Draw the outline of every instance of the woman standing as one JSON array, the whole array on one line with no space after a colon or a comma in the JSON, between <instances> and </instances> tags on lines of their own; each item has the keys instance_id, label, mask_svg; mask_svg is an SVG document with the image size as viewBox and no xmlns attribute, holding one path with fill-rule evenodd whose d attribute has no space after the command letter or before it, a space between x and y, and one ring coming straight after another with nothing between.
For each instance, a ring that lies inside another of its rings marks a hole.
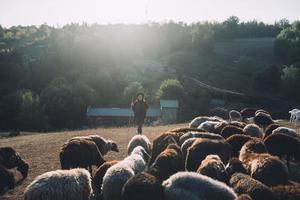
<instances>
[{"instance_id":1,"label":"woman standing","mask_svg":"<svg viewBox=\"0 0 300 200\"><path fill-rule=\"evenodd\" d=\"M137 132L138 134L142 134L142 126L144 122L144 118L145 120L147 110L149 107L144 98L144 94L143 93L139 93L136 95L136 99L132 102L131 106L134 114L134 120L137 125L138 125Z\"/></svg>"}]
</instances>

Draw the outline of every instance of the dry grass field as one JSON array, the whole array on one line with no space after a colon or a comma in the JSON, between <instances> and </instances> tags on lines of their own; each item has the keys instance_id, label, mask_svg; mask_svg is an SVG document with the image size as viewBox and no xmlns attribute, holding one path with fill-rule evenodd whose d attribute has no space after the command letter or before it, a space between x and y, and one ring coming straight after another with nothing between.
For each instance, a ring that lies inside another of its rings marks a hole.
<instances>
[{"instance_id":1,"label":"dry grass field","mask_svg":"<svg viewBox=\"0 0 300 200\"><path fill-rule=\"evenodd\" d=\"M29 163L30 167L28 178L14 189L7 192L7 193L0 197L1 200L18 200L23 199L23 192L26 186L37 176L45 172L53 170L60 169L59 156L58 158L60 147L64 142L73 137L77 136L94 134L98 134L106 138L112 139L116 141L119 147L120 151L119 153L111 152L105 157L106 160L121 159L125 157L127 153L127 144L132 136L136 133L134 127L123 127L121 128L104 128L92 129L77 131L70 131L40 134L34 133L30 135L25 135L12 138L0 139L0 147L10 146L16 149L25 160ZM165 126L145 127L144 130L144 134L148 136L152 140L161 133L173 128L186 127L188 124L176 124L174 125ZM300 166L292 165L292 179L295 181L300 182ZM287 122L281 122L283 125L291 127ZM16 172L15 173L19 179L20 173ZM298 126L298 133L300 130Z\"/></svg>"},{"instance_id":2,"label":"dry grass field","mask_svg":"<svg viewBox=\"0 0 300 200\"><path fill-rule=\"evenodd\" d=\"M8 191L7 193L0 197L1 200L18 200L23 199L23 192L26 186L37 176L45 172L53 170L60 169L59 156L60 147L64 142L73 137L77 136L94 134L98 134L106 138L112 139L116 141L120 150L118 153L114 152L110 152L105 158L106 160L121 159L127 155L127 145L130 139L135 133L135 129L133 128L121 127L123 128L105 128L91 129L79 131L70 131L41 134L35 134L20 136L12 138L0 139L0 147L9 146L15 148L20 154L29 164L30 167L28 177L22 183L12 190ZM147 135L151 140L161 133L165 131L173 128L186 126L186 124L177 124L175 125L165 126L145 127L143 130L145 135ZM21 175L17 172L15 172L15 173L19 179Z\"/></svg>"}]
</instances>

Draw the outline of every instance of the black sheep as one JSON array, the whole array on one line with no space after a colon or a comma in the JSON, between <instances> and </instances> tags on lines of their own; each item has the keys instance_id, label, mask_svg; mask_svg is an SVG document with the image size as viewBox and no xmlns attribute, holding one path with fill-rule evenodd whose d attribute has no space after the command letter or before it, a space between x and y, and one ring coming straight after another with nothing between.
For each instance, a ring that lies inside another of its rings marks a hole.
<instances>
[{"instance_id":1,"label":"black sheep","mask_svg":"<svg viewBox=\"0 0 300 200\"><path fill-rule=\"evenodd\" d=\"M164 198L164 191L163 186L162 186L160 181L154 176L146 172L142 172L132 177L127 181L123 187L122 192L122 200L163 200Z\"/></svg>"},{"instance_id":2,"label":"black sheep","mask_svg":"<svg viewBox=\"0 0 300 200\"><path fill-rule=\"evenodd\" d=\"M5 168L10 169L17 167L17 169L22 175L23 179L25 179L26 178L28 174L29 166L19 155L13 148L9 147L1 147L0 150L0 165L3 165Z\"/></svg>"},{"instance_id":3,"label":"black sheep","mask_svg":"<svg viewBox=\"0 0 300 200\"><path fill-rule=\"evenodd\" d=\"M232 148L232 152L231 156L233 157L237 157L239 156L239 152L244 144L248 141L252 139L252 137L248 135L242 134L236 134L231 136L227 138L226 137L226 141L230 144Z\"/></svg>"},{"instance_id":4,"label":"black sheep","mask_svg":"<svg viewBox=\"0 0 300 200\"><path fill-rule=\"evenodd\" d=\"M11 172L2 165L0 165L0 194L3 193L6 188L11 189L13 189L15 186L15 180L12 172Z\"/></svg>"},{"instance_id":5,"label":"black sheep","mask_svg":"<svg viewBox=\"0 0 300 200\"><path fill-rule=\"evenodd\" d=\"M243 129L232 125L228 125L224 127L221 132L221 137L222 135L225 139L233 135L238 134L243 134Z\"/></svg>"},{"instance_id":6,"label":"black sheep","mask_svg":"<svg viewBox=\"0 0 300 200\"><path fill-rule=\"evenodd\" d=\"M71 140L63 145L59 154L60 158L61 168L64 169L79 168L77 167L84 168L89 168L90 173L92 174L92 165L95 165L99 167L101 165L105 162L97 146L94 142L87 140Z\"/></svg>"},{"instance_id":7,"label":"black sheep","mask_svg":"<svg viewBox=\"0 0 300 200\"><path fill-rule=\"evenodd\" d=\"M290 157L295 157L293 158L299 159L300 151L300 141L297 139L288 135L280 133L276 133L278 134L274 134L270 135L264 139L264 144L266 145L267 149L270 154L275 155L281 158L286 155L287 157L287 165L289 169L289 165Z\"/></svg>"},{"instance_id":8,"label":"black sheep","mask_svg":"<svg viewBox=\"0 0 300 200\"><path fill-rule=\"evenodd\" d=\"M276 199L270 188L265 185L262 183L252 178L248 175L247 175L241 173L237 173L233 174L230 180L230 185L238 195L247 194L254 200L274 200Z\"/></svg>"},{"instance_id":9,"label":"black sheep","mask_svg":"<svg viewBox=\"0 0 300 200\"><path fill-rule=\"evenodd\" d=\"M236 157L232 157L229 161L225 168L226 171L229 177L230 177L235 173L241 173L245 174L247 173L245 167L244 167L242 162L237 158Z\"/></svg>"},{"instance_id":10,"label":"black sheep","mask_svg":"<svg viewBox=\"0 0 300 200\"><path fill-rule=\"evenodd\" d=\"M271 116L270 115L263 112L260 112L256 114L254 118L254 123L263 128L265 128L271 124L273 124L274 123Z\"/></svg>"},{"instance_id":11,"label":"black sheep","mask_svg":"<svg viewBox=\"0 0 300 200\"><path fill-rule=\"evenodd\" d=\"M240 111L240 112L242 116L242 120L245 121L246 118L250 118L255 116L256 109L254 108L245 108Z\"/></svg>"}]
</instances>

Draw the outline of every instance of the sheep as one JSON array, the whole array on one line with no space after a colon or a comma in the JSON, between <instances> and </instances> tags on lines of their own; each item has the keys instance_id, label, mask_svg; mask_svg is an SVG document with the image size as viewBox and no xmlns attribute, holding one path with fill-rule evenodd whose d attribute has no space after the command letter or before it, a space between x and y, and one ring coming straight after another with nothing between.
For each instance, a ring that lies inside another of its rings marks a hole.
<instances>
[{"instance_id":1,"label":"sheep","mask_svg":"<svg viewBox=\"0 0 300 200\"><path fill-rule=\"evenodd\" d=\"M206 121L202 123L198 126L199 129L204 130L208 132L215 132L215 125L219 123L220 122L210 121Z\"/></svg>"},{"instance_id":2,"label":"sheep","mask_svg":"<svg viewBox=\"0 0 300 200\"><path fill-rule=\"evenodd\" d=\"M249 124L245 126L243 130L244 134L248 135L252 137L263 138L263 133L261 129L255 124Z\"/></svg>"},{"instance_id":3,"label":"sheep","mask_svg":"<svg viewBox=\"0 0 300 200\"><path fill-rule=\"evenodd\" d=\"M132 153L123 160L114 165L108 169L103 178L102 191L104 199L105 200L120 200L121 198L122 189L124 185L130 177L134 176L136 174L141 172L145 169L149 156L144 148L140 146L136 146Z\"/></svg>"},{"instance_id":4,"label":"sheep","mask_svg":"<svg viewBox=\"0 0 300 200\"><path fill-rule=\"evenodd\" d=\"M238 134L243 134L243 129L237 127L232 125L228 125L224 127L221 132L221 137L222 135L225 139L233 135Z\"/></svg>"},{"instance_id":5,"label":"sheep","mask_svg":"<svg viewBox=\"0 0 300 200\"><path fill-rule=\"evenodd\" d=\"M270 154L275 155L281 158L285 155L287 156L287 167L290 168L289 161L290 161L290 157L295 157L293 158L299 159L300 157L300 140L297 139L288 135L280 133L276 133L278 134L274 134L270 135L264 139L264 145L265 143L267 149Z\"/></svg>"},{"instance_id":6,"label":"sheep","mask_svg":"<svg viewBox=\"0 0 300 200\"><path fill-rule=\"evenodd\" d=\"M179 138L179 144L182 145L187 139L194 138L200 138L217 139L224 139L223 137L217 134L206 132L188 132L186 133Z\"/></svg>"},{"instance_id":7,"label":"sheep","mask_svg":"<svg viewBox=\"0 0 300 200\"><path fill-rule=\"evenodd\" d=\"M240 134L236 134L231 136L227 138L226 137L226 141L231 145L232 149L231 156L234 157L238 157L239 155L239 153L243 145L248 141L252 139L252 137L248 135Z\"/></svg>"},{"instance_id":8,"label":"sheep","mask_svg":"<svg viewBox=\"0 0 300 200\"><path fill-rule=\"evenodd\" d=\"M61 166L62 169L68 169L80 167L83 168L89 168L90 173L92 174L92 165L96 165L98 167L104 163L105 161L102 156L95 142L88 140L79 140L75 139L77 140L71 140L64 144L61 148L61 150L59 154Z\"/></svg>"},{"instance_id":9,"label":"sheep","mask_svg":"<svg viewBox=\"0 0 300 200\"><path fill-rule=\"evenodd\" d=\"M255 111L255 115L257 115L259 113L264 113L271 116L269 112L265 110L261 109L259 109Z\"/></svg>"},{"instance_id":10,"label":"sheep","mask_svg":"<svg viewBox=\"0 0 300 200\"><path fill-rule=\"evenodd\" d=\"M255 116L256 109L254 108L245 108L240 111L242 117L242 121L244 121L248 118L251 118Z\"/></svg>"},{"instance_id":11,"label":"sheep","mask_svg":"<svg viewBox=\"0 0 300 200\"><path fill-rule=\"evenodd\" d=\"M75 137L70 139L70 141L72 140L76 140L80 139L87 140L95 142L102 156L106 155L109 151L112 151L119 152L119 150L117 144L112 140L108 140L98 135L91 135L87 136L81 136Z\"/></svg>"},{"instance_id":12,"label":"sheep","mask_svg":"<svg viewBox=\"0 0 300 200\"><path fill-rule=\"evenodd\" d=\"M252 200L252 199L249 195L245 194L243 194L239 196L234 200Z\"/></svg>"},{"instance_id":13,"label":"sheep","mask_svg":"<svg viewBox=\"0 0 300 200\"><path fill-rule=\"evenodd\" d=\"M273 193L276 197L277 200L299 200L300 198L300 185L298 184L296 185L289 185L283 186L283 185L272 187L271 189Z\"/></svg>"},{"instance_id":14,"label":"sheep","mask_svg":"<svg viewBox=\"0 0 300 200\"><path fill-rule=\"evenodd\" d=\"M195 128L199 127L200 124L206 121L212 121L219 122L224 120L220 118L215 116L216 117L200 116L195 118L190 122L189 127L190 128Z\"/></svg>"},{"instance_id":15,"label":"sheep","mask_svg":"<svg viewBox=\"0 0 300 200\"><path fill-rule=\"evenodd\" d=\"M153 175L161 182L165 180L177 172L185 170L184 159L181 151L179 146L174 144L170 144L165 150L158 155L154 162L150 167L148 171L149 173Z\"/></svg>"},{"instance_id":16,"label":"sheep","mask_svg":"<svg viewBox=\"0 0 300 200\"><path fill-rule=\"evenodd\" d=\"M165 190L165 200L176 200L180 199L189 200L213 200L217 199L228 200L234 200L237 196L233 190L225 184L219 181L213 179L209 177L193 172L178 172L170 177L170 178L163 182L163 186Z\"/></svg>"},{"instance_id":17,"label":"sheep","mask_svg":"<svg viewBox=\"0 0 300 200\"><path fill-rule=\"evenodd\" d=\"M172 133L164 133L162 134L153 140L152 151L151 160L150 158L149 165L151 165L159 154L170 144L177 144L179 140L179 137L176 135Z\"/></svg>"},{"instance_id":18,"label":"sheep","mask_svg":"<svg viewBox=\"0 0 300 200\"><path fill-rule=\"evenodd\" d=\"M205 158L207 155L211 154L215 154L219 156L223 162L223 163L227 163L231 156L231 146L224 140L216 140L204 139L200 138L202 139L197 139L188 150L188 153L187 153L185 166L187 171L196 171L201 163Z\"/></svg>"},{"instance_id":19,"label":"sheep","mask_svg":"<svg viewBox=\"0 0 300 200\"><path fill-rule=\"evenodd\" d=\"M77 200L88 200L93 192L92 190L90 174L87 170L78 168L77 169L65 170L59 170L47 172L35 178L25 190L24 195L24 200L41 200L39 199L48 200L55 200L53 199L62 200L70 200L68 199Z\"/></svg>"},{"instance_id":20,"label":"sheep","mask_svg":"<svg viewBox=\"0 0 300 200\"><path fill-rule=\"evenodd\" d=\"M236 110L231 110L229 113L229 121L242 121L242 117L240 112Z\"/></svg>"},{"instance_id":21,"label":"sheep","mask_svg":"<svg viewBox=\"0 0 300 200\"><path fill-rule=\"evenodd\" d=\"M297 122L300 118L300 110L296 109L294 109L291 111L288 112L291 114L290 121L290 123L294 122L296 125Z\"/></svg>"},{"instance_id":22,"label":"sheep","mask_svg":"<svg viewBox=\"0 0 300 200\"><path fill-rule=\"evenodd\" d=\"M201 163L201 164L197 170L197 173L208 176L219 181L226 183L228 182L228 175L225 169L225 167L223 163L218 155L208 155Z\"/></svg>"},{"instance_id":23,"label":"sheep","mask_svg":"<svg viewBox=\"0 0 300 200\"><path fill-rule=\"evenodd\" d=\"M244 160L247 155L247 154L252 153L267 153L267 151L266 147L263 142L260 139L254 138L245 143L242 147L240 151L239 158L242 162Z\"/></svg>"},{"instance_id":24,"label":"sheep","mask_svg":"<svg viewBox=\"0 0 300 200\"><path fill-rule=\"evenodd\" d=\"M255 116L253 120L254 120L254 123L263 128L267 127L269 125L274 123L272 118L271 115L263 112L258 112Z\"/></svg>"},{"instance_id":25,"label":"sheep","mask_svg":"<svg viewBox=\"0 0 300 200\"><path fill-rule=\"evenodd\" d=\"M215 108L210 109L209 114L211 116L216 116L221 118L224 119L228 118L228 110L224 108L219 107L215 107Z\"/></svg>"},{"instance_id":26,"label":"sheep","mask_svg":"<svg viewBox=\"0 0 300 200\"><path fill-rule=\"evenodd\" d=\"M6 188L11 189L13 189L15 186L15 181L13 173L11 172L2 165L0 165L0 194L6 190Z\"/></svg>"},{"instance_id":27,"label":"sheep","mask_svg":"<svg viewBox=\"0 0 300 200\"><path fill-rule=\"evenodd\" d=\"M17 169L22 175L22 179L24 179L26 178L28 174L29 166L26 162L26 161L21 158L20 156L13 148L9 147L1 147L0 150L0 165L3 165L5 168L10 169L17 167Z\"/></svg>"},{"instance_id":28,"label":"sheep","mask_svg":"<svg viewBox=\"0 0 300 200\"><path fill-rule=\"evenodd\" d=\"M241 150L239 159L242 161L248 173L255 179L260 181L264 184L268 186L273 186L283 184L287 184L288 180L288 171L287 167L278 157L270 155L271 154L266 153L266 148L264 144L260 141L251 140L244 144Z\"/></svg>"},{"instance_id":29,"label":"sheep","mask_svg":"<svg viewBox=\"0 0 300 200\"><path fill-rule=\"evenodd\" d=\"M252 178L248 175L247 175L240 173L237 173L233 174L229 181L230 185L234 190L237 194L241 195L242 194L248 194L254 200L272 200L276 199L270 188L267 187L267 186L260 182Z\"/></svg>"},{"instance_id":30,"label":"sheep","mask_svg":"<svg viewBox=\"0 0 300 200\"><path fill-rule=\"evenodd\" d=\"M141 146L145 149L148 154L151 154L151 143L147 137L148 136L142 135L137 135L133 136L128 144L127 148L128 154L129 156L133 150L136 146Z\"/></svg>"},{"instance_id":31,"label":"sheep","mask_svg":"<svg viewBox=\"0 0 300 200\"><path fill-rule=\"evenodd\" d=\"M273 123L273 124L268 125L265 130L264 138L265 138L270 135L272 134L273 130L277 129L277 128L281 126L278 124Z\"/></svg>"},{"instance_id":32,"label":"sheep","mask_svg":"<svg viewBox=\"0 0 300 200\"><path fill-rule=\"evenodd\" d=\"M280 133L288 135L297 139L300 139L300 135L298 134L297 133L295 129L293 129L285 127L279 127L272 131L272 134L275 134Z\"/></svg>"},{"instance_id":33,"label":"sheep","mask_svg":"<svg viewBox=\"0 0 300 200\"><path fill-rule=\"evenodd\" d=\"M225 168L226 171L228 175L228 177L230 177L235 173L241 173L245 174L247 173L245 167L244 168L243 164L238 158L234 157L232 158L231 158Z\"/></svg>"},{"instance_id":34,"label":"sheep","mask_svg":"<svg viewBox=\"0 0 300 200\"><path fill-rule=\"evenodd\" d=\"M213 133L218 134L220 135L223 128L229 124L227 121L223 121L218 123L217 123L214 128L215 132Z\"/></svg>"},{"instance_id":35,"label":"sheep","mask_svg":"<svg viewBox=\"0 0 300 200\"><path fill-rule=\"evenodd\" d=\"M237 127L243 129L247 124L243 122L237 121L231 121L228 125L236 126Z\"/></svg>"},{"instance_id":36,"label":"sheep","mask_svg":"<svg viewBox=\"0 0 300 200\"><path fill-rule=\"evenodd\" d=\"M187 152L189 147L193 145L192 144L199 138L190 138L186 140L181 146L181 151L185 160L186 160Z\"/></svg>"},{"instance_id":37,"label":"sheep","mask_svg":"<svg viewBox=\"0 0 300 200\"><path fill-rule=\"evenodd\" d=\"M107 170L112 166L118 163L119 161L114 160L112 161L108 161L102 164L96 171L92 181L93 181L93 186L96 190L97 188L98 193L102 192L101 191L102 184L103 182L103 178Z\"/></svg>"},{"instance_id":38,"label":"sheep","mask_svg":"<svg viewBox=\"0 0 300 200\"><path fill-rule=\"evenodd\" d=\"M136 175L130 178L125 184L122 190L122 200L142 200L140 199L147 200L164 200L164 191L160 181L158 181L156 177L146 172L142 172L142 173Z\"/></svg>"}]
</instances>

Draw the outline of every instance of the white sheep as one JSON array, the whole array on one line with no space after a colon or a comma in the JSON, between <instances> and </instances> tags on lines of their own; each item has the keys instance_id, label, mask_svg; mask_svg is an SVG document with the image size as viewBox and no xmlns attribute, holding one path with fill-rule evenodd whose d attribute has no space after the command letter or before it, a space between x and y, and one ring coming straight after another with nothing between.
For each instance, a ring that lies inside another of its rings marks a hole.
<instances>
[{"instance_id":1,"label":"white sheep","mask_svg":"<svg viewBox=\"0 0 300 200\"><path fill-rule=\"evenodd\" d=\"M243 130L243 132L247 135L251 136L252 137L263 138L264 134L263 132L258 125L254 124L249 124L245 126Z\"/></svg>"},{"instance_id":2,"label":"white sheep","mask_svg":"<svg viewBox=\"0 0 300 200\"><path fill-rule=\"evenodd\" d=\"M233 190L225 184L219 181L213 179L207 176L202 175L194 172L178 172L170 177L170 178L163 182L163 186L165 190L165 200L176 200L180 199L189 200L215 200L219 199L226 200L234 200L237 196Z\"/></svg>"},{"instance_id":3,"label":"white sheep","mask_svg":"<svg viewBox=\"0 0 300 200\"><path fill-rule=\"evenodd\" d=\"M229 121L242 121L242 116L240 112L236 110L231 110L229 113Z\"/></svg>"},{"instance_id":4,"label":"white sheep","mask_svg":"<svg viewBox=\"0 0 300 200\"><path fill-rule=\"evenodd\" d=\"M147 160L148 160L150 156L149 156L144 148L140 146L137 146L132 152L132 153L123 160L109 168L105 174L103 178L102 190L103 194L104 200L120 200L121 198L122 189L124 185L130 177L134 176L136 174L141 172L145 169Z\"/></svg>"},{"instance_id":5,"label":"white sheep","mask_svg":"<svg viewBox=\"0 0 300 200\"><path fill-rule=\"evenodd\" d=\"M300 118L300 110L298 109L294 109L288 112L291 114L290 119L290 123L294 122L296 125L297 122Z\"/></svg>"},{"instance_id":6,"label":"white sheep","mask_svg":"<svg viewBox=\"0 0 300 200\"><path fill-rule=\"evenodd\" d=\"M151 143L149 139L148 140L147 136L143 135L137 135L133 136L128 144L127 148L128 154L129 155L130 155L134 148L138 146L142 146L146 151L149 154L151 154Z\"/></svg>"},{"instance_id":7,"label":"white sheep","mask_svg":"<svg viewBox=\"0 0 300 200\"><path fill-rule=\"evenodd\" d=\"M90 174L87 170L80 168L68 170L59 170L47 172L35 178L33 182L26 188L24 196L24 200L55 200L53 199L62 200L88 200L93 192L92 190Z\"/></svg>"},{"instance_id":8,"label":"white sheep","mask_svg":"<svg viewBox=\"0 0 300 200\"><path fill-rule=\"evenodd\" d=\"M195 118L190 122L189 127L190 128L196 128L202 123L206 121L214 121L218 122L225 121L221 118L216 116L211 117L205 116L199 116Z\"/></svg>"},{"instance_id":9,"label":"white sheep","mask_svg":"<svg viewBox=\"0 0 300 200\"><path fill-rule=\"evenodd\" d=\"M215 130L215 125L216 125L220 122L212 121L206 121L202 123L198 126L198 129L200 129L204 130L208 132L213 132L214 134Z\"/></svg>"}]
</instances>

